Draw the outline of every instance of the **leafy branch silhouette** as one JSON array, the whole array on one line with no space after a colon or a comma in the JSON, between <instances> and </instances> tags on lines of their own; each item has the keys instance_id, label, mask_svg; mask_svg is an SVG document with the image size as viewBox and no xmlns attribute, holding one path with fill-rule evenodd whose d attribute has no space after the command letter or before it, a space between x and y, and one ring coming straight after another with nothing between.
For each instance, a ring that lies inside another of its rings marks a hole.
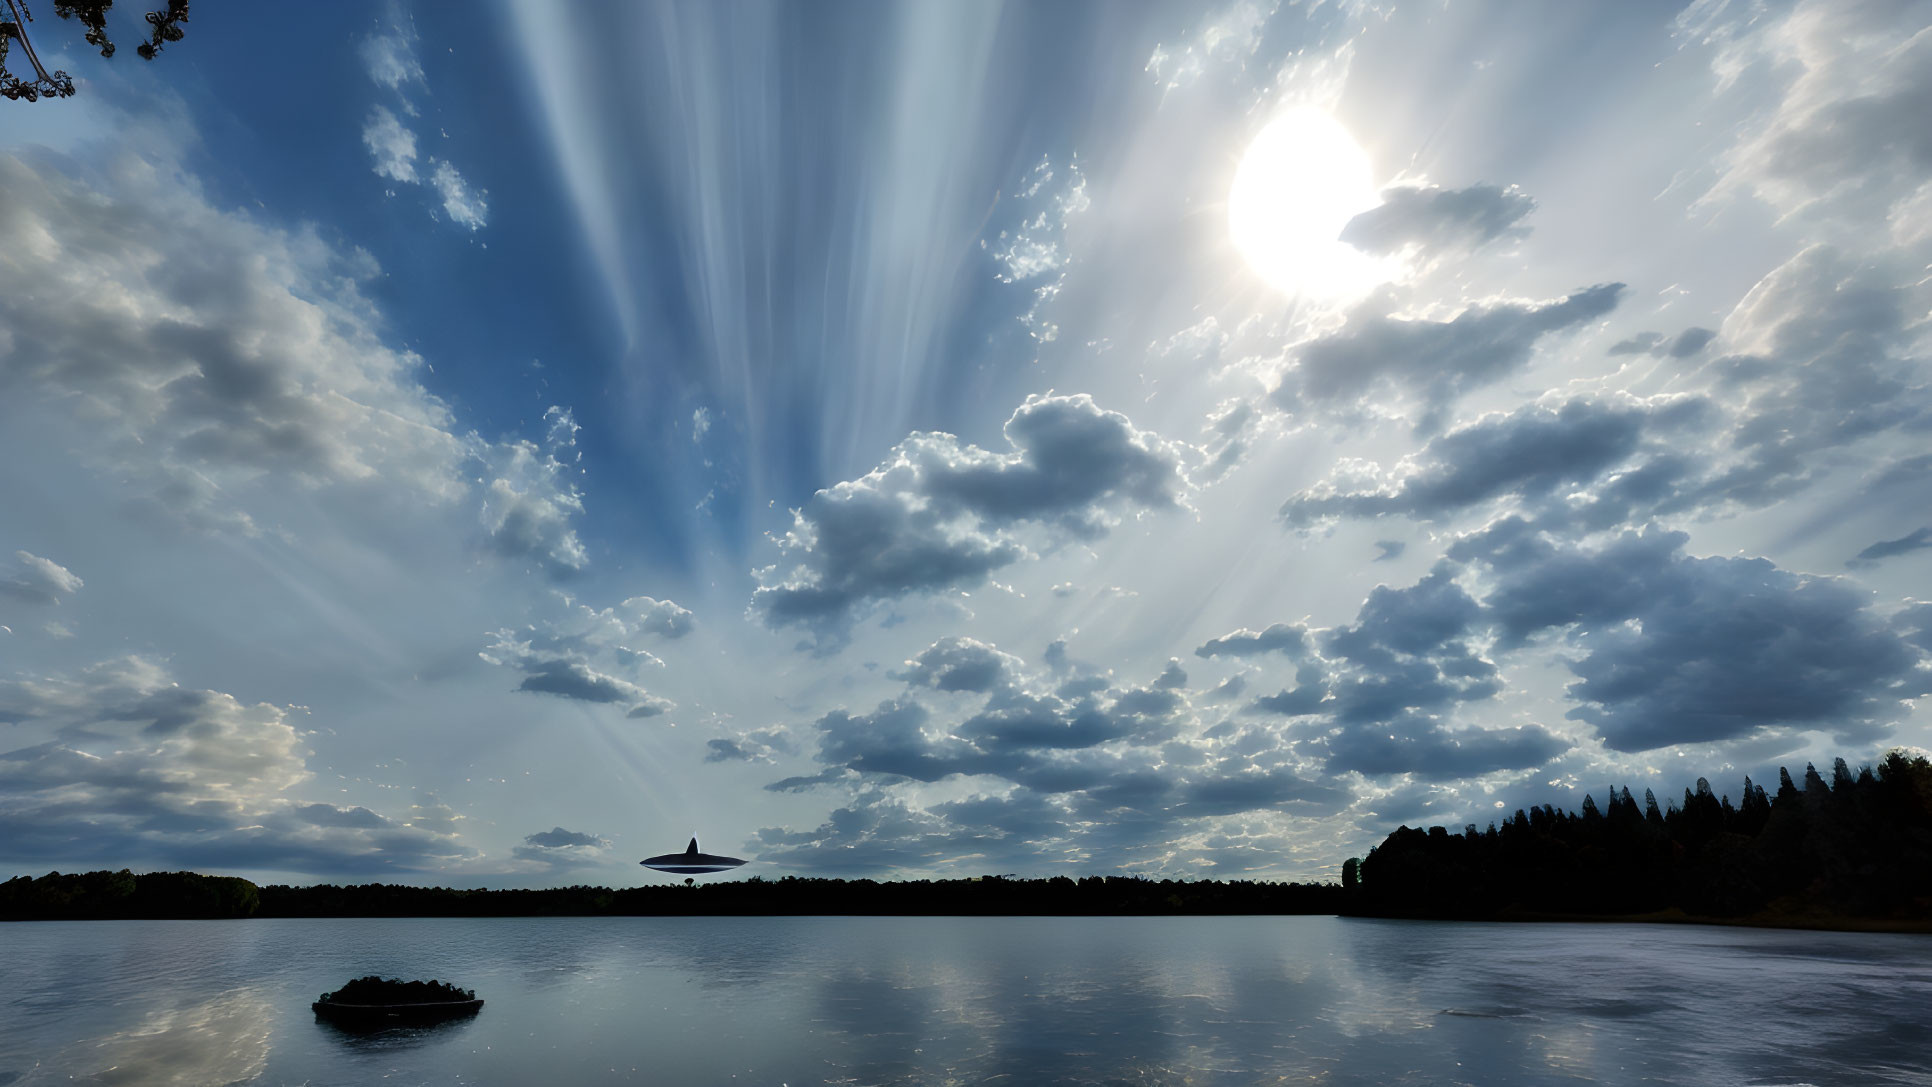
<instances>
[{"instance_id":1,"label":"leafy branch silhouette","mask_svg":"<svg viewBox=\"0 0 1932 1087\"><path fill-rule=\"evenodd\" d=\"M0 12L0 97L31 102L44 98L65 98L75 94L75 83L65 70L48 71L39 58L26 28L35 21L26 0L4 0L5 10ZM106 31L106 18L114 0L54 0L54 13L62 19L74 19L85 29L84 40L99 51L102 58L111 58L117 50ZM147 12L145 18L150 28L150 40L136 46L137 55L152 61L166 43L180 41L185 33L178 25L189 18L189 0L169 0L166 9ZM17 45L33 71L33 78L21 79L5 67L10 48Z\"/></svg>"}]
</instances>

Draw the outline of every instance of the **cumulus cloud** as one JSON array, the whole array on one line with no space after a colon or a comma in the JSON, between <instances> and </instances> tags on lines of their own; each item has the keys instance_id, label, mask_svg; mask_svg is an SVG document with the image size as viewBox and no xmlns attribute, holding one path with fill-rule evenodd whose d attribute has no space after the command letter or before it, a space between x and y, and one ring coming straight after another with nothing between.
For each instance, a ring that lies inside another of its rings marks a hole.
<instances>
[{"instance_id":1,"label":"cumulus cloud","mask_svg":"<svg viewBox=\"0 0 1932 1087\"><path fill-rule=\"evenodd\" d=\"M11 568L0 566L0 596L35 604L57 605L63 598L79 591L84 585L83 579L54 561L22 551L16 551Z\"/></svg>"},{"instance_id":2,"label":"cumulus cloud","mask_svg":"<svg viewBox=\"0 0 1932 1087\"><path fill-rule=\"evenodd\" d=\"M631 625L636 631L654 634L667 639L679 639L689 634L696 627L693 612L669 600L659 600L649 596L638 596L623 601L622 606L637 616Z\"/></svg>"},{"instance_id":3,"label":"cumulus cloud","mask_svg":"<svg viewBox=\"0 0 1932 1087\"><path fill-rule=\"evenodd\" d=\"M571 476L579 456L575 451L577 427L570 412L554 405L547 411L548 431L544 447L527 440L514 441L491 452L491 479L486 486L480 520L490 547L504 557L533 560L552 574L567 574L588 566L589 557L574 528L573 519L584 510L582 497Z\"/></svg>"},{"instance_id":4,"label":"cumulus cloud","mask_svg":"<svg viewBox=\"0 0 1932 1087\"><path fill-rule=\"evenodd\" d=\"M934 782L961 777L1005 782L999 787L1095 815L1130 807L1150 818L1141 828L1151 835L1180 821L1255 811L1326 812L1347 804L1347 790L1306 777L1291 754L1271 737L1263 748L1232 749L1196 716L1175 661L1153 685L1116 687L1104 679L1050 691L1017 659L969 639L950 638L934 644L902 674L908 689L865 713L838 709L818 719L818 775L787 778L767 787L780 792L865 781L865 788L889 787L896 782ZM934 688L979 696L978 707L941 717L919 697ZM1089 841L1092 829L1069 825L1061 831L1073 842ZM1138 845L1150 848L1159 838L1151 836Z\"/></svg>"},{"instance_id":5,"label":"cumulus cloud","mask_svg":"<svg viewBox=\"0 0 1932 1087\"><path fill-rule=\"evenodd\" d=\"M1447 252L1472 250L1498 240L1520 238L1530 232L1519 223L1536 208L1535 200L1513 187L1481 185L1452 190L1428 185L1404 185L1382 191L1382 204L1353 218L1342 231L1340 240L1370 253L1385 255L1413 251L1433 256Z\"/></svg>"},{"instance_id":6,"label":"cumulus cloud","mask_svg":"<svg viewBox=\"0 0 1932 1087\"><path fill-rule=\"evenodd\" d=\"M1571 660L1571 717L1589 723L1613 751L1644 751L1678 744L1740 740L1783 728L1827 730L1846 742L1871 742L1905 713L1904 701L1932 690L1920 653L1842 580L1790 573L1761 558L1695 558L1684 553L1684 533L1626 533L1596 548L1558 540L1509 521L1457 543L1450 554L1487 565L1496 583L1483 605L1503 645L1518 645L1545 631L1558 631L1581 654Z\"/></svg>"},{"instance_id":7,"label":"cumulus cloud","mask_svg":"<svg viewBox=\"0 0 1932 1087\"><path fill-rule=\"evenodd\" d=\"M634 679L643 668L663 665L655 655L629 644L647 634L669 639L681 637L691 628L691 613L672 602L637 596L614 608L596 609L567 600L561 613L516 630L496 630L491 643L478 655L486 662L515 671L522 677L516 690L557 696L590 703L625 706L630 718L654 718L678 707L676 702L653 694Z\"/></svg>"},{"instance_id":8,"label":"cumulus cloud","mask_svg":"<svg viewBox=\"0 0 1932 1087\"><path fill-rule=\"evenodd\" d=\"M457 835L458 814L427 799L403 818L303 799L299 794L314 776L306 766L305 741L282 708L263 703L249 705L224 692L175 687L161 666L142 657L104 662L81 673L16 679L0 685L0 718L31 723L53 738L0 753L0 857L22 864L48 859L85 862L320 871L431 870L475 855Z\"/></svg>"},{"instance_id":9,"label":"cumulus cloud","mask_svg":"<svg viewBox=\"0 0 1932 1087\"><path fill-rule=\"evenodd\" d=\"M1571 748L1570 742L1542 726L1482 728L1459 721L1462 707L1492 699L1502 688L1500 670L1478 650L1486 632L1484 606L1457 581L1461 571L1454 563L1441 563L1423 579L1408 587L1377 586L1362 603L1353 623L1317 631L1279 624L1259 634L1245 630L1214 640L1197 650L1197 655L1257 658L1269 648L1283 648L1294 667L1293 686L1251 700L1245 709L1249 715L1291 722L1287 732L1238 732L1233 725L1224 726L1230 736L1245 735L1248 743L1277 746L1320 761L1329 773L1354 772L1369 776L1406 775L1441 780L1542 765Z\"/></svg>"},{"instance_id":10,"label":"cumulus cloud","mask_svg":"<svg viewBox=\"0 0 1932 1087\"><path fill-rule=\"evenodd\" d=\"M1660 459L1674 455L1667 441L1714 414L1707 402L1697 398L1657 398L1645 401L1629 397L1603 400L1571 400L1555 407L1532 404L1508 413L1491 413L1430 440L1420 451L1405 458L1391 475L1365 488L1353 486L1357 480L1332 478L1285 502L1280 515L1292 526L1303 527L1334 519L1402 515L1424 520L1439 520L1505 497L1527 502L1559 498L1574 504L1582 497L1577 489L1602 481L1613 484L1641 453L1648 452ZM1616 487L1599 496L1593 488L1589 496L1616 501Z\"/></svg>"},{"instance_id":11,"label":"cumulus cloud","mask_svg":"<svg viewBox=\"0 0 1932 1087\"><path fill-rule=\"evenodd\" d=\"M707 740L704 761L708 763L729 762L773 763L779 754L796 754L796 747L782 729L775 727L751 731L734 737Z\"/></svg>"},{"instance_id":12,"label":"cumulus cloud","mask_svg":"<svg viewBox=\"0 0 1932 1087\"><path fill-rule=\"evenodd\" d=\"M1430 412L1441 410L1462 393L1497 380L1523 367L1541 338L1595 321L1615 309L1624 285L1611 282L1580 290L1562 298L1543 301L1499 300L1472 304L1448 320L1387 316L1379 313L1373 300L1352 314L1340 331L1301 344L1292 350L1294 362L1274 395L1278 405L1293 412L1311 403L1353 400L1388 382L1416 396Z\"/></svg>"},{"instance_id":13,"label":"cumulus cloud","mask_svg":"<svg viewBox=\"0 0 1932 1087\"><path fill-rule=\"evenodd\" d=\"M1244 628L1210 640L1195 650L1196 655L1203 658L1211 658L1219 656L1244 657L1277 651L1292 657L1299 657L1309 649L1308 629L1303 625L1278 623L1258 632Z\"/></svg>"},{"instance_id":14,"label":"cumulus cloud","mask_svg":"<svg viewBox=\"0 0 1932 1087\"><path fill-rule=\"evenodd\" d=\"M927 686L943 691L988 692L1010 686L1021 665L1019 659L975 639L955 636L941 639L930 646L917 657L906 662L906 670L893 674L913 686Z\"/></svg>"},{"instance_id":15,"label":"cumulus cloud","mask_svg":"<svg viewBox=\"0 0 1932 1087\"><path fill-rule=\"evenodd\" d=\"M142 507L195 525L252 527L231 496L267 475L304 487L382 484L440 504L465 494L461 468L473 445L453 432L450 410L418 383L422 359L382 343L379 319L357 286L375 270L365 254L338 254L307 233L287 233L211 207L171 164L126 155L83 182L49 160L0 154L0 185L8 194L8 214L0 218L0 321L11 348L0 359L0 396L40 396L78 414L98 438L91 455L127 482ZM61 305L35 302L56 291Z\"/></svg>"},{"instance_id":16,"label":"cumulus cloud","mask_svg":"<svg viewBox=\"0 0 1932 1087\"><path fill-rule=\"evenodd\" d=\"M770 626L798 624L834 631L868 605L902 596L979 585L993 571L1018 561L1030 553L1017 535L1026 528L1042 532L1050 539L1092 539L1105 535L1121 512L1176 507L1187 487L1180 446L1136 428L1125 415L1100 409L1089 396L1030 396L1004 425L1011 452L990 452L941 433L916 433L897 446L884 464L862 478L819 491L798 512L780 544L788 569L764 569L752 604Z\"/></svg>"}]
</instances>

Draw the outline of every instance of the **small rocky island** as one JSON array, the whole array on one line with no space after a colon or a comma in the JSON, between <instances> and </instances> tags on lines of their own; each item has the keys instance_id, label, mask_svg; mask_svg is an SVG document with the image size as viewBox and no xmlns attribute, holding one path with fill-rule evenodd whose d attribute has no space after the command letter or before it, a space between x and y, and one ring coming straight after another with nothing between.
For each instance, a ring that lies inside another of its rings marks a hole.
<instances>
[{"instance_id":1,"label":"small rocky island","mask_svg":"<svg viewBox=\"0 0 1932 1087\"><path fill-rule=\"evenodd\" d=\"M426 981L406 981L371 975L353 980L334 992L322 994L312 1007L318 1016L344 1026L388 1026L430 1022L475 1014L485 1002L475 996L475 992L433 979Z\"/></svg>"}]
</instances>

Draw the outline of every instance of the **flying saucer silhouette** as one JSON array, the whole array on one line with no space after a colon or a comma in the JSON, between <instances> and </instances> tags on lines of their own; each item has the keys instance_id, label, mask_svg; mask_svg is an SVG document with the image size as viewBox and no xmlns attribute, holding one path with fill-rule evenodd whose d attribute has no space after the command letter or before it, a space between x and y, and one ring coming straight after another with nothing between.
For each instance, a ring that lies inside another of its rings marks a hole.
<instances>
[{"instance_id":1,"label":"flying saucer silhouette","mask_svg":"<svg viewBox=\"0 0 1932 1087\"><path fill-rule=\"evenodd\" d=\"M698 840L693 836L685 852L665 854L640 861L643 866L662 872L682 874L709 874L733 869L746 864L744 860L699 852Z\"/></svg>"}]
</instances>

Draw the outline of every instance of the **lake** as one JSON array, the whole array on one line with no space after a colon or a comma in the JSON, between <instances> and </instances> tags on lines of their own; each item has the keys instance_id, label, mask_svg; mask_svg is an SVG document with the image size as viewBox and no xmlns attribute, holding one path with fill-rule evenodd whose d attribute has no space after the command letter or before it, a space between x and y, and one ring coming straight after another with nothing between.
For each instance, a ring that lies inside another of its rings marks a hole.
<instances>
[{"instance_id":1,"label":"lake","mask_svg":"<svg viewBox=\"0 0 1932 1087\"><path fill-rule=\"evenodd\" d=\"M1932 937L1657 926L1460 924L1309 917L1079 918L782 918L334 919L0 924L0 1085L69 1081L136 1084L841 1084L1521 1084L1932 1084ZM488 1001L474 1020L368 1035L348 1034L316 1021L308 1003L352 977L372 973L453 980Z\"/></svg>"}]
</instances>

